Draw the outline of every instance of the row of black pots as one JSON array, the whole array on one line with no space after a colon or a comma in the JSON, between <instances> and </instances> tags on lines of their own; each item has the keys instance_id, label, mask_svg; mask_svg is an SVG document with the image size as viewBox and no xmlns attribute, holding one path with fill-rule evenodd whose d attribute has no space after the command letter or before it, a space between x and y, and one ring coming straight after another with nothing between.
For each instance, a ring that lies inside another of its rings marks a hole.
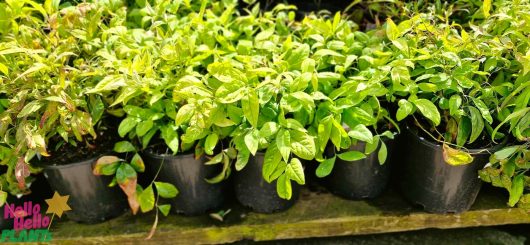
<instances>
[{"instance_id":1,"label":"row of black pots","mask_svg":"<svg viewBox=\"0 0 530 245\"><path fill-rule=\"evenodd\" d=\"M349 162L337 159L331 175L319 181L333 193L348 199L360 199L377 197L386 187L391 172L398 174L400 186L405 197L414 203L422 205L426 211L440 213L461 212L470 208L479 192L481 182L476 173L486 164L489 153L477 150L471 150L475 160L470 164L459 166L453 166L445 163L441 146L421 138L413 129L406 128L397 140L386 140L390 156L386 164L380 165L377 159L377 150L365 159L353 162ZM124 196L118 187L108 188L109 178L92 175L92 169L95 159L85 161L68 165L48 166L43 170L52 188L60 193L70 195L69 203L73 210L66 213L69 219L80 222L93 223L120 215L128 208ZM194 159L193 154L183 155L159 155L147 152L145 158L148 173L153 177L162 163L162 167L157 180L173 183L180 191L179 195L171 201L174 211L186 215L195 215L219 208L226 199L227 183L209 184L203 179L216 175L219 171L218 166L204 165L204 159ZM257 153L243 170L234 174L234 183L235 195L239 202L257 212L269 213L284 210L292 206L298 198L299 186L293 183L293 194L291 200L284 200L277 196L275 182L267 183L262 177L263 153ZM351 150L363 151L365 147L363 143L352 146ZM392 154L394 147L397 151Z\"/></svg>"}]
</instances>

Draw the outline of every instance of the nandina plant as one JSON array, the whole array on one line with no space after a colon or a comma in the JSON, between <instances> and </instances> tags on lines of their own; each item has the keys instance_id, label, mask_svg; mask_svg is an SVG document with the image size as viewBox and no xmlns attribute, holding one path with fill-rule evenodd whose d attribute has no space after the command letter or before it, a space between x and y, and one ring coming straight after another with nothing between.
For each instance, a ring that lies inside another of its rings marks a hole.
<instances>
[{"instance_id":1,"label":"nandina plant","mask_svg":"<svg viewBox=\"0 0 530 245\"><path fill-rule=\"evenodd\" d=\"M511 61L513 72L505 72L499 74L504 82L508 84L507 88L497 108L501 123L495 128L494 132L510 133L516 139L514 145L505 147L491 155L489 164L479 172L481 179L490 183L494 186L506 189L509 193L508 206L516 206L524 208L530 208L530 197L528 193L530 178L528 173L530 157L529 147L530 137L530 91L529 86L530 68L527 56L530 44L527 38L529 24L522 20L530 11L530 4L517 1L499 4L496 11L484 24L484 36L497 35L503 37L502 41L508 51L502 57Z\"/></svg>"},{"instance_id":2,"label":"nandina plant","mask_svg":"<svg viewBox=\"0 0 530 245\"><path fill-rule=\"evenodd\" d=\"M470 33L463 29L436 21L430 15L420 14L397 25L389 19L386 25L386 33L392 44L394 60L382 69L389 73L390 90L399 107L395 118L400 121L408 117L412 117L408 124L419 129L421 133L433 140L444 143L444 159L450 164L459 165L471 162L474 158L464 151L452 148L486 148L494 143L489 138L500 139L505 135L500 132L494 132L493 128L497 125L496 108L499 103L499 98L508 85L502 81L502 73L510 72L510 61L501 56L504 50L496 40Z\"/></svg>"},{"instance_id":3,"label":"nandina plant","mask_svg":"<svg viewBox=\"0 0 530 245\"><path fill-rule=\"evenodd\" d=\"M95 128L104 129L106 125L99 123L104 111L104 103L99 96L85 94L89 85L98 79L94 75L93 62L91 53L98 44L98 37L101 33L97 25L102 25L101 19L110 18L108 10L105 6L88 3L63 8L59 8L59 0L42 5L31 1L7 1L2 7L2 11L13 14L0 15L10 21L0 21L7 24L7 33L3 35L0 45L0 73L3 81L2 92L9 104L0 115L1 124L0 131L2 138L2 164L8 166L6 177L9 184L16 180L19 191L26 192L28 187L26 182L31 170L38 170L28 164L32 161L41 163L60 164L73 160L78 160L97 147L95 141L101 135L96 132ZM65 155L67 147L79 149L72 156Z\"/></svg>"}]
</instances>

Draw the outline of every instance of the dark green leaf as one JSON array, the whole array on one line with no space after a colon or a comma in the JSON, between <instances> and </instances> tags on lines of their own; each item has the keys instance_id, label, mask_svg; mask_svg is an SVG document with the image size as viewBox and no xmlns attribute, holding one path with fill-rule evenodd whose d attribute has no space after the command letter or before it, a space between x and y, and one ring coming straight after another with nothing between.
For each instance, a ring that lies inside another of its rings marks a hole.
<instances>
[{"instance_id":1,"label":"dark green leaf","mask_svg":"<svg viewBox=\"0 0 530 245\"><path fill-rule=\"evenodd\" d=\"M473 143L482 133L484 129L484 122L481 115L479 110L475 107L469 106L468 108L470 113L471 121L471 134L469 140L469 144Z\"/></svg>"}]
</instances>

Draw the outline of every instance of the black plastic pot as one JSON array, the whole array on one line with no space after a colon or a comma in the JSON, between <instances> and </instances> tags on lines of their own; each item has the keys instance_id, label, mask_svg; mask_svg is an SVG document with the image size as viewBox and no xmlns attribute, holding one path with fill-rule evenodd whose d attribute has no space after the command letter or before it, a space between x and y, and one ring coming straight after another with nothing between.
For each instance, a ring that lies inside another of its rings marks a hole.
<instances>
[{"instance_id":1,"label":"black plastic pot","mask_svg":"<svg viewBox=\"0 0 530 245\"><path fill-rule=\"evenodd\" d=\"M68 204L72 210L64 212L70 220L83 223L97 223L121 215L128 207L125 195L118 186L112 187L107 187L113 178L109 176L95 176L92 171L95 163L99 157L66 165L49 165L44 167L44 174L52 189L56 191L62 196L69 195Z\"/></svg>"},{"instance_id":2,"label":"black plastic pot","mask_svg":"<svg viewBox=\"0 0 530 245\"><path fill-rule=\"evenodd\" d=\"M399 165L396 164L396 170L399 170L400 174L398 178L401 189L406 198L412 202L423 206L425 211L435 213L459 213L468 210L474 202L479 192L482 182L478 177L478 170L482 169L488 161L489 155L488 151L493 152L504 144L487 149L469 149L468 151L474 158L473 162L465 165L457 166L450 165L445 162L443 158L443 146L427 140L418 135L414 128L404 127L404 132L400 142L400 154Z\"/></svg>"},{"instance_id":3,"label":"black plastic pot","mask_svg":"<svg viewBox=\"0 0 530 245\"><path fill-rule=\"evenodd\" d=\"M156 180L173 184L179 190L179 194L174 198L170 200L172 207L172 211L186 215L199 215L221 207L225 200L226 181L215 184L206 183L205 179L214 177L221 172L221 165L205 165L202 159L195 159L194 154L174 155L160 155L149 152L145 152L146 167L152 179L163 164Z\"/></svg>"},{"instance_id":4,"label":"black plastic pot","mask_svg":"<svg viewBox=\"0 0 530 245\"><path fill-rule=\"evenodd\" d=\"M377 197L385 188L389 179L392 159L388 157L384 165L380 165L377 154L382 144L379 144L378 148L364 159L356 161L346 161L336 158L335 164L331 174L324 178L322 182L328 189L332 193L347 199L364 199ZM359 142L345 151L357 151L364 152L366 144L365 142ZM386 139L384 141L387 147L388 155L391 156L394 140ZM328 150L334 151L330 146Z\"/></svg>"},{"instance_id":5,"label":"black plastic pot","mask_svg":"<svg viewBox=\"0 0 530 245\"><path fill-rule=\"evenodd\" d=\"M272 213L286 210L294 205L299 196L299 185L292 181L292 196L290 200L283 199L278 196L276 188L276 180L270 183L267 182L262 176L262 171L264 159L264 153L257 152L255 156L251 156L246 166L240 171L236 171L234 174L234 179L235 193L236 197L240 203L256 212L265 213Z\"/></svg>"}]
</instances>

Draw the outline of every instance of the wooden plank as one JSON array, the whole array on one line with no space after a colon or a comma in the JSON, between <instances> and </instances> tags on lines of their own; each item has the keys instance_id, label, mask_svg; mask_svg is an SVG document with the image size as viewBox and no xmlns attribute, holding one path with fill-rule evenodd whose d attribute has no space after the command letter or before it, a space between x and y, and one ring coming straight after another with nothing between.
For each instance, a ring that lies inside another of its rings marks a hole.
<instances>
[{"instance_id":1,"label":"wooden plank","mask_svg":"<svg viewBox=\"0 0 530 245\"><path fill-rule=\"evenodd\" d=\"M155 237L148 241L144 240L154 220L154 215L134 216L127 214L103 223L94 225L78 224L67 221L54 224L52 230L54 243L70 244L132 243L137 242L153 244L224 243L245 240L263 241L267 240L371 234L416 230L428 228L455 228L511 224L530 223L530 214L526 211L516 208L506 208L505 196L502 192L490 191L483 191L470 211L460 214L432 214L426 213L404 201L396 192L388 191L377 199L366 201L352 201L342 199L327 193L311 192L304 188L301 198L294 207L284 213L268 214L252 213L235 203L227 204L227 208L232 208L232 212L226 217L225 222L216 221L207 215L196 217L187 217L176 215L161 217Z\"/></svg>"}]
</instances>

